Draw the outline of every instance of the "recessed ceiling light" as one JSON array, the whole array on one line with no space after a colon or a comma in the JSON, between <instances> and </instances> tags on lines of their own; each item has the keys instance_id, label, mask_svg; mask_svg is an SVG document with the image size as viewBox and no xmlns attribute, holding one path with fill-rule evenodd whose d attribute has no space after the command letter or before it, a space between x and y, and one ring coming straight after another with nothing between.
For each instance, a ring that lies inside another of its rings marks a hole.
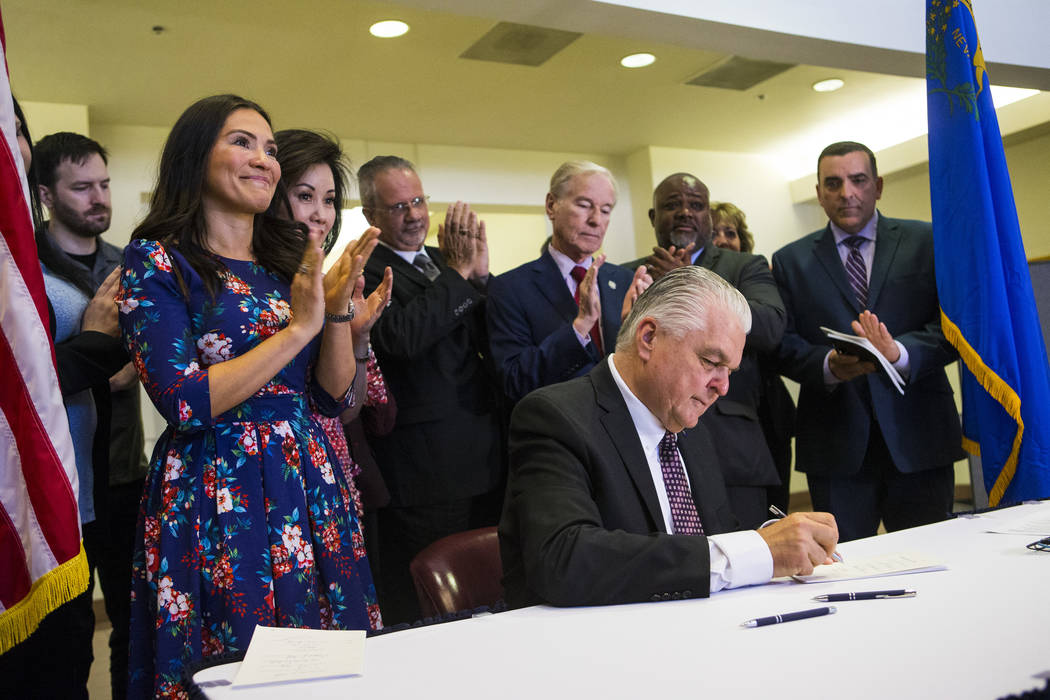
<instances>
[{"instance_id":1,"label":"recessed ceiling light","mask_svg":"<svg viewBox=\"0 0 1050 700\"><path fill-rule=\"evenodd\" d=\"M629 68L635 68L644 67L650 65L656 60L654 55L649 53L638 53L623 57L620 62L622 66Z\"/></svg>"},{"instance_id":2,"label":"recessed ceiling light","mask_svg":"<svg viewBox=\"0 0 1050 700\"><path fill-rule=\"evenodd\" d=\"M831 78L816 82L812 85L812 89L817 92L830 92L838 90L844 86L844 80L837 78Z\"/></svg>"},{"instance_id":3,"label":"recessed ceiling light","mask_svg":"<svg viewBox=\"0 0 1050 700\"><path fill-rule=\"evenodd\" d=\"M374 36L381 38L391 38L403 35L409 30L409 25L399 20L385 20L373 24L369 29L370 33Z\"/></svg>"}]
</instances>

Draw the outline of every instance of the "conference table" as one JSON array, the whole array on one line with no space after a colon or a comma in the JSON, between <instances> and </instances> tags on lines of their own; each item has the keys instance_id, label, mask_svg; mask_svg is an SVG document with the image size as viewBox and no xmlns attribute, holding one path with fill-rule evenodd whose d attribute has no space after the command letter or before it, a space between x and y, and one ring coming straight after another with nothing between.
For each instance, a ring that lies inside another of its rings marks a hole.
<instances>
[{"instance_id":1,"label":"conference table","mask_svg":"<svg viewBox=\"0 0 1050 700\"><path fill-rule=\"evenodd\" d=\"M237 690L230 684L240 663L230 663L198 672L193 678L209 698L491 698L764 698L995 698L1043 687L1050 668L1050 553L1025 548L1039 535L990 533L988 528L1021 518L1050 523L1050 502L1045 501L840 544L839 551L847 560L912 550L943 561L944 570L834 583L801 584L787 578L766 585L718 592L709 598L602 607L560 608L539 606L380 635L367 640L363 675ZM898 588L915 589L916 597L834 603L837 614L757 628L740 627L745 620L824 605L811 599L820 594Z\"/></svg>"}]
</instances>

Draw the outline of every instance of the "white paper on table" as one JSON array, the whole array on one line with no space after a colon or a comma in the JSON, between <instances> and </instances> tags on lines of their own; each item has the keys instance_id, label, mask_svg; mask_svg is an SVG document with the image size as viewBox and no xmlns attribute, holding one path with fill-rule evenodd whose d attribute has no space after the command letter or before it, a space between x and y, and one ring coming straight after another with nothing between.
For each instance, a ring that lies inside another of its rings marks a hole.
<instances>
[{"instance_id":1,"label":"white paper on table","mask_svg":"<svg viewBox=\"0 0 1050 700\"><path fill-rule=\"evenodd\" d=\"M802 583L819 583L877 577L932 571L944 570L948 567L942 562L915 551L905 551L864 558L850 557L847 561L817 566L811 575L798 575L791 577Z\"/></svg>"},{"instance_id":2,"label":"white paper on table","mask_svg":"<svg viewBox=\"0 0 1050 700\"><path fill-rule=\"evenodd\" d=\"M1021 514L1011 513L1008 517L1006 512L983 513L979 516L988 522L985 532L1005 534L1021 534L1041 536L1050 536L1050 509L1042 508L1033 512L1026 512Z\"/></svg>"},{"instance_id":3,"label":"white paper on table","mask_svg":"<svg viewBox=\"0 0 1050 700\"><path fill-rule=\"evenodd\" d=\"M366 632L362 630L324 630L257 626L244 659L233 682L234 689L256 685L357 675L363 673L364 649Z\"/></svg>"}]
</instances>

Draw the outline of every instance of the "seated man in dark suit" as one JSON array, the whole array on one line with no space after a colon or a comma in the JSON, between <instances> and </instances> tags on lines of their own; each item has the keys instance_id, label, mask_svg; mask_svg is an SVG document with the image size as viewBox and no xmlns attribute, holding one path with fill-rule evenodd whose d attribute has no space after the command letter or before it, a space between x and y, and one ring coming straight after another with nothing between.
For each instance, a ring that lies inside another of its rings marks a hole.
<instances>
[{"instance_id":1,"label":"seated man in dark suit","mask_svg":"<svg viewBox=\"0 0 1050 700\"><path fill-rule=\"evenodd\" d=\"M648 211L658 245L651 256L628 264L645 263L653 278L658 279L671 270L691 264L712 270L743 294L751 310L752 326L747 338L739 371L735 374L728 394L701 420L709 430L722 467L728 495L734 514L744 527L756 527L766 519L769 487L776 487L781 480L758 414L765 383L759 359L776 352L786 324L784 306L767 262L763 256L723 249L712 244L712 226L708 187L696 177L687 173L676 173L665 178L653 192L653 208Z\"/></svg>"},{"instance_id":2,"label":"seated man in dark suit","mask_svg":"<svg viewBox=\"0 0 1050 700\"><path fill-rule=\"evenodd\" d=\"M691 266L668 274L639 297L619 333L615 352L586 376L535 391L519 403L512 417L510 441L511 468L500 536L507 602L512 608L537 603L560 605L614 604L706 596L722 588L764 583L774 576L812 572L814 565L827 562L838 539L834 518L827 513L797 513L757 531L731 532L736 529L710 439L698 419L728 388L730 372L739 365L751 319L746 300L721 278L699 267Z\"/></svg>"},{"instance_id":3,"label":"seated man in dark suit","mask_svg":"<svg viewBox=\"0 0 1050 700\"><path fill-rule=\"evenodd\" d=\"M630 270L605 262L605 255L598 255L617 198L616 183L608 169L586 161L569 161L560 166L552 176L545 210L552 223L552 239L539 258L500 275L490 282L487 304L487 319L493 358L501 374L504 390L512 402L536 388L585 374L611 350L622 319L631 302L650 281L643 268L633 278Z\"/></svg>"}]
</instances>

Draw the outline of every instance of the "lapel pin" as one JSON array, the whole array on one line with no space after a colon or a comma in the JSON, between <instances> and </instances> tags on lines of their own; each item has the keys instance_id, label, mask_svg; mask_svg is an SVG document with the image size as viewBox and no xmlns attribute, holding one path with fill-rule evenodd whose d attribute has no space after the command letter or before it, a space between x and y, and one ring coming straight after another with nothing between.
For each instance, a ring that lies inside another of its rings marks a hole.
<instances>
[{"instance_id":1,"label":"lapel pin","mask_svg":"<svg viewBox=\"0 0 1050 700\"><path fill-rule=\"evenodd\" d=\"M608 280L608 285L610 289L615 290L617 285L616 284L614 280Z\"/></svg>"}]
</instances>

